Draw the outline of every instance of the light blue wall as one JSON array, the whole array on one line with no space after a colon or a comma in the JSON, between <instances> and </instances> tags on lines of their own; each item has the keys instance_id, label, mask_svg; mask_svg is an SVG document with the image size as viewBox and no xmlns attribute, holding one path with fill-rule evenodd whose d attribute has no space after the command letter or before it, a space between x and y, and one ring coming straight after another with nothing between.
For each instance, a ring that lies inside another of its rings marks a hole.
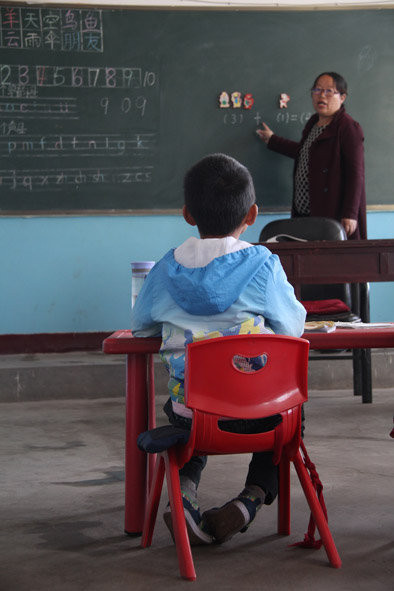
<instances>
[{"instance_id":1,"label":"light blue wall","mask_svg":"<svg viewBox=\"0 0 394 591\"><path fill-rule=\"evenodd\" d=\"M134 260L158 260L169 248L176 246L193 233L193 229L184 222L181 216L115 216L0 218L0 244L1 276L0 305L0 334L60 332L110 331L129 327L131 277L130 262ZM394 321L394 284L376 284L371 287L371 309L373 321ZM393 238L394 212L374 212L368 214L368 228L369 238ZM244 238L256 243L261 227L273 219L286 216L260 215L255 225L245 233Z\"/></svg>"}]
</instances>

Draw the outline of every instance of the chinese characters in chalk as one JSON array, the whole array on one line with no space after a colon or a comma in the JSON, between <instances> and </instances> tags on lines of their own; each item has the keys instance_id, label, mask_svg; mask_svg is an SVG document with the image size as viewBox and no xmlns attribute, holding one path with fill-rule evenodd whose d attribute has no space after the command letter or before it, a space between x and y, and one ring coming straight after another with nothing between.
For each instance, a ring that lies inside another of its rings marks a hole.
<instances>
[{"instance_id":1,"label":"chinese characters in chalk","mask_svg":"<svg viewBox=\"0 0 394 591\"><path fill-rule=\"evenodd\" d=\"M103 37L102 14L100 10L92 10L16 7L0 7L0 47L10 49L25 49L32 50L37 49L53 51L78 52L103 52Z\"/></svg>"}]
</instances>

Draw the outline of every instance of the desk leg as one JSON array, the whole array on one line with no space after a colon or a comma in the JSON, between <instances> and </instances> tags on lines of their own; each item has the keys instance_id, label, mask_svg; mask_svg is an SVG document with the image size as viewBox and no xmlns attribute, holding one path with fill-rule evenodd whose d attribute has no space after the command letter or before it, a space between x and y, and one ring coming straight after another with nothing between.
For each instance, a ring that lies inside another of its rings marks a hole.
<instances>
[{"instance_id":1,"label":"desk leg","mask_svg":"<svg viewBox=\"0 0 394 591\"><path fill-rule=\"evenodd\" d=\"M362 403L372 403L372 384L371 349L358 349L353 351L353 363L354 395L362 395Z\"/></svg>"},{"instance_id":2,"label":"desk leg","mask_svg":"<svg viewBox=\"0 0 394 591\"><path fill-rule=\"evenodd\" d=\"M153 355L150 354L147 359L148 365L148 429L150 430L156 428L156 419L155 398L154 375L154 366ZM148 492L149 492L152 482L155 464L157 458L157 454L148 454Z\"/></svg>"},{"instance_id":3,"label":"desk leg","mask_svg":"<svg viewBox=\"0 0 394 591\"><path fill-rule=\"evenodd\" d=\"M138 449L136 442L138 434L148 429L147 359L145 354L128 354L127 358L126 397L126 428L125 451L125 533L132 535L140 535L142 531L145 512L147 485L147 463L146 454Z\"/></svg>"}]
</instances>

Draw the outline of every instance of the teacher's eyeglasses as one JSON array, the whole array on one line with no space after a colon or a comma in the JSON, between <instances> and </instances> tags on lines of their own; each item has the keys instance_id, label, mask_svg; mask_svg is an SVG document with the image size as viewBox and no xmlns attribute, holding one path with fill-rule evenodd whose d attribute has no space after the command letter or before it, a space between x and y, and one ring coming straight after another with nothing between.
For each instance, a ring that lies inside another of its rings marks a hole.
<instances>
[{"instance_id":1,"label":"teacher's eyeglasses","mask_svg":"<svg viewBox=\"0 0 394 591\"><path fill-rule=\"evenodd\" d=\"M311 89L311 93L315 95L319 95L322 94L327 97L331 98L336 94L340 94L339 91L330 88L326 89L318 87L316 87Z\"/></svg>"}]
</instances>

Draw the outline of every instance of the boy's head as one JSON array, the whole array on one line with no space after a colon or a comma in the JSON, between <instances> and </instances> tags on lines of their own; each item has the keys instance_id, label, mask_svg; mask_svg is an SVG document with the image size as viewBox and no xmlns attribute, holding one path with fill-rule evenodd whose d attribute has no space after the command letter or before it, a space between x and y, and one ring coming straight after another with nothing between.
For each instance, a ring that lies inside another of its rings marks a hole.
<instances>
[{"instance_id":1,"label":"boy's head","mask_svg":"<svg viewBox=\"0 0 394 591\"><path fill-rule=\"evenodd\" d=\"M224 154L212 154L202 159L186 173L184 181L184 192L186 213L190 215L197 226L201 237L222 237L230 235L241 226L255 202L255 192L253 182L248 169L233 158ZM188 222L192 222L185 216Z\"/></svg>"}]
</instances>

